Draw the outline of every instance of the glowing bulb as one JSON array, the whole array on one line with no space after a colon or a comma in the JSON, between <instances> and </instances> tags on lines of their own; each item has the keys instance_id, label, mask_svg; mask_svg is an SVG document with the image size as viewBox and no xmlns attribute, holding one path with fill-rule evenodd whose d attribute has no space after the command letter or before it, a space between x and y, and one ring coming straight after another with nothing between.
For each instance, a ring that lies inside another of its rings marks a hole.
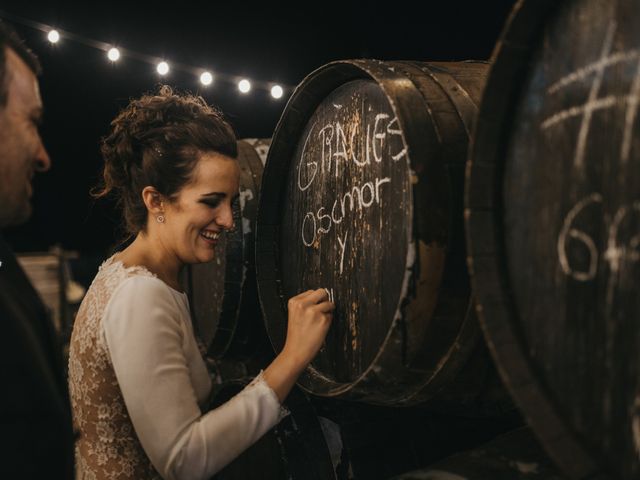
<instances>
[{"instance_id":1,"label":"glowing bulb","mask_svg":"<svg viewBox=\"0 0 640 480\"><path fill-rule=\"evenodd\" d=\"M58 31L56 30L50 30L47 35L47 37L48 41L54 44L58 42L60 38L60 35Z\"/></svg>"},{"instance_id":2,"label":"glowing bulb","mask_svg":"<svg viewBox=\"0 0 640 480\"><path fill-rule=\"evenodd\" d=\"M283 91L282 87L278 85L274 85L271 89L271 95L274 99L278 99L282 97L283 95Z\"/></svg>"},{"instance_id":3,"label":"glowing bulb","mask_svg":"<svg viewBox=\"0 0 640 480\"><path fill-rule=\"evenodd\" d=\"M115 62L120 58L120 53L118 49L114 47L108 50L107 56L110 61Z\"/></svg>"},{"instance_id":4,"label":"glowing bulb","mask_svg":"<svg viewBox=\"0 0 640 480\"><path fill-rule=\"evenodd\" d=\"M201 74L200 78L200 82L204 85L206 86L210 85L213 81L213 76L210 72L206 71Z\"/></svg>"},{"instance_id":5,"label":"glowing bulb","mask_svg":"<svg viewBox=\"0 0 640 480\"><path fill-rule=\"evenodd\" d=\"M157 66L157 72L161 75L166 75L169 71L169 66L167 62L163 61L161 61Z\"/></svg>"},{"instance_id":6,"label":"glowing bulb","mask_svg":"<svg viewBox=\"0 0 640 480\"><path fill-rule=\"evenodd\" d=\"M244 93L248 93L250 91L251 87L251 86L250 82L246 79L242 79L238 84L238 89L239 87L240 92Z\"/></svg>"}]
</instances>

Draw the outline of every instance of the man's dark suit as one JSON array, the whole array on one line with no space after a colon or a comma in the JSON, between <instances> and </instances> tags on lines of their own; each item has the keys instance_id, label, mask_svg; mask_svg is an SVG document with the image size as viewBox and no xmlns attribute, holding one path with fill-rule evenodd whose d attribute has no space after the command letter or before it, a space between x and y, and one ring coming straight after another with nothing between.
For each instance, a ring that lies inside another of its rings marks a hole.
<instances>
[{"instance_id":1,"label":"man's dark suit","mask_svg":"<svg viewBox=\"0 0 640 480\"><path fill-rule=\"evenodd\" d=\"M0 443L0 477L10 479L52 479L71 480L73 476L73 436L67 384L64 377L59 343L45 307L18 263L15 256L0 234L0 342L0 430L2 439Z\"/></svg>"}]
</instances>

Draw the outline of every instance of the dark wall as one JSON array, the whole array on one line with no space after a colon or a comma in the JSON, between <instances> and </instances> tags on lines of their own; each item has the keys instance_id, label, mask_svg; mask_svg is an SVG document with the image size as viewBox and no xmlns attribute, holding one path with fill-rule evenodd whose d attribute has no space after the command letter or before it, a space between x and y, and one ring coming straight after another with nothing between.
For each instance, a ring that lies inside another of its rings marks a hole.
<instances>
[{"instance_id":1,"label":"dark wall","mask_svg":"<svg viewBox=\"0 0 640 480\"><path fill-rule=\"evenodd\" d=\"M111 2L76 4L72 8L59 2L2 2L0 10L58 27L82 36L110 42L150 55L165 56L168 60L265 81L276 81L295 86L311 71L332 60L350 58L376 58L386 60L445 60L488 59L514 0L501 0L490 3L467 0L460 2L299 2L297 9L285 8L266 2L257 5L228 2L211 10L190 6L187 2L160 7L159 2L122 5ZM16 251L45 250L53 244L83 252L100 252L112 245L117 237L119 215L108 202L92 203L88 192L98 179L100 171L99 140L108 130L110 121L128 100L154 88L160 80L151 65L125 57L116 65L111 65L100 51L69 40L50 46L40 31L16 23L17 28L40 58L44 66L41 87L46 110L42 134L53 161L53 169L35 178L34 215L26 225L11 230L7 234ZM286 102L272 100L266 91L253 91L248 97L240 96L234 86L219 83L207 89L199 89L196 77L174 71L163 81L179 88L199 92L209 101L222 109L235 127L239 137L270 137Z\"/></svg>"}]
</instances>

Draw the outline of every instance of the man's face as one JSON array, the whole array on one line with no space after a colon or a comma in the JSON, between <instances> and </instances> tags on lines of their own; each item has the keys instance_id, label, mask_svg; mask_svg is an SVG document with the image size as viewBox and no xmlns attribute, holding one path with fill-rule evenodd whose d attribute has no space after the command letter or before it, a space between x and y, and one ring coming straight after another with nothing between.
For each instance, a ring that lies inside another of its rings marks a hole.
<instances>
[{"instance_id":1,"label":"man's face","mask_svg":"<svg viewBox=\"0 0 640 480\"><path fill-rule=\"evenodd\" d=\"M50 167L50 160L39 135L38 128L42 115L42 105L36 76L24 62L12 49L6 49L6 68L8 95L7 105L0 107L0 228L25 222L31 214L30 198L32 194L32 177L36 171L47 171Z\"/></svg>"}]
</instances>

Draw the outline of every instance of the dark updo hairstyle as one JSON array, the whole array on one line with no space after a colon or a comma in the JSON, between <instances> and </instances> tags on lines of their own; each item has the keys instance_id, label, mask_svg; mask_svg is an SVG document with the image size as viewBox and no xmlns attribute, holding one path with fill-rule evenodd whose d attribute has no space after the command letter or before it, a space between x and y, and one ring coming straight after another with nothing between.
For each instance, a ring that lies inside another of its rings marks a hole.
<instances>
[{"instance_id":1,"label":"dark updo hairstyle","mask_svg":"<svg viewBox=\"0 0 640 480\"><path fill-rule=\"evenodd\" d=\"M103 182L93 194L96 199L113 195L122 209L126 231L129 238L146 229L147 211L140 192L147 186L152 186L171 202L178 192L190 181L200 155L205 152L215 152L233 158L237 158L237 146L234 131L219 111L208 105L201 96L175 93L170 86L162 85L156 94L148 94L130 102L112 121L110 134L102 139L101 150L104 161Z\"/></svg>"}]
</instances>

